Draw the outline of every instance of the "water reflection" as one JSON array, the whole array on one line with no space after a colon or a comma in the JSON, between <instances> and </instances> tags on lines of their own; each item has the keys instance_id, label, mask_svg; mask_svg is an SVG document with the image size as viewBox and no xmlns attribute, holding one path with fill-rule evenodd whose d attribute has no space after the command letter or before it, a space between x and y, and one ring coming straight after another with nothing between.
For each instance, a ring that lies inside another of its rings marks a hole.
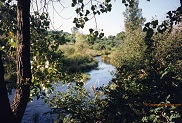
<instances>
[{"instance_id":1,"label":"water reflection","mask_svg":"<svg viewBox=\"0 0 182 123\"><path fill-rule=\"evenodd\" d=\"M90 76L91 79L87 81L86 86L87 89L90 89L91 86L99 87L105 85L107 85L109 82L113 77L113 74L112 76L111 72L115 72L115 67L109 64L104 63L103 61L102 63L101 57L96 57L96 58L98 61L98 69L94 70L92 70L89 72Z\"/></svg>"},{"instance_id":2,"label":"water reflection","mask_svg":"<svg viewBox=\"0 0 182 123\"><path fill-rule=\"evenodd\" d=\"M54 114L54 116L49 114L47 115L42 115L46 112L50 111L51 109L49 106L48 108L46 104L44 104L44 101L40 99L38 100L35 98L33 102L28 103L23 119L22 123L35 123L33 122L42 123L53 123L52 118L56 118ZM107 85L110 80L112 79L113 75L111 75L111 72L115 71L115 67L109 64L107 64L101 61L101 57L96 57L96 58L98 61L98 69L92 70L89 72L87 73L90 74L90 80L88 80L85 86L89 91L93 85L95 87L99 87L103 85ZM57 83L59 84L55 85L55 91L66 91L67 87L68 86L61 86L61 83ZM9 97L12 98L12 96Z\"/></svg>"}]
</instances>

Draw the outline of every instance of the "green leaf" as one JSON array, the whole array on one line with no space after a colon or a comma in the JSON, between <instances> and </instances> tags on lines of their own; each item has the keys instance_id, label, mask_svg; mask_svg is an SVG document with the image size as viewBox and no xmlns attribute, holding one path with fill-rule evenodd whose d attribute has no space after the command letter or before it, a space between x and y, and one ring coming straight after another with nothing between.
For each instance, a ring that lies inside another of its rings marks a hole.
<instances>
[{"instance_id":1,"label":"green leaf","mask_svg":"<svg viewBox=\"0 0 182 123\"><path fill-rule=\"evenodd\" d=\"M149 22L144 25L149 28L149 27L151 23Z\"/></svg>"},{"instance_id":2,"label":"green leaf","mask_svg":"<svg viewBox=\"0 0 182 123\"><path fill-rule=\"evenodd\" d=\"M107 9L108 9L109 12L111 12L112 6L112 4L109 4Z\"/></svg>"},{"instance_id":3,"label":"green leaf","mask_svg":"<svg viewBox=\"0 0 182 123\"><path fill-rule=\"evenodd\" d=\"M166 98L165 102L166 101L170 98L170 93Z\"/></svg>"},{"instance_id":4,"label":"green leaf","mask_svg":"<svg viewBox=\"0 0 182 123\"><path fill-rule=\"evenodd\" d=\"M85 17L86 16L89 14L91 13L89 12L91 11L87 10L86 11Z\"/></svg>"},{"instance_id":5,"label":"green leaf","mask_svg":"<svg viewBox=\"0 0 182 123\"><path fill-rule=\"evenodd\" d=\"M166 75L169 73L170 69L167 67L162 74L160 79L161 79Z\"/></svg>"},{"instance_id":6,"label":"green leaf","mask_svg":"<svg viewBox=\"0 0 182 123\"><path fill-rule=\"evenodd\" d=\"M83 3L83 0L78 0L79 3Z\"/></svg>"},{"instance_id":7,"label":"green leaf","mask_svg":"<svg viewBox=\"0 0 182 123\"><path fill-rule=\"evenodd\" d=\"M83 29L84 28L84 24L82 24L79 26Z\"/></svg>"},{"instance_id":8,"label":"green leaf","mask_svg":"<svg viewBox=\"0 0 182 123\"><path fill-rule=\"evenodd\" d=\"M81 8L78 8L75 10L77 14L81 11Z\"/></svg>"},{"instance_id":9,"label":"green leaf","mask_svg":"<svg viewBox=\"0 0 182 123\"><path fill-rule=\"evenodd\" d=\"M77 23L78 19L79 18L74 18L73 23Z\"/></svg>"},{"instance_id":10,"label":"green leaf","mask_svg":"<svg viewBox=\"0 0 182 123\"><path fill-rule=\"evenodd\" d=\"M90 34L92 34L94 30L90 28L89 30Z\"/></svg>"},{"instance_id":11,"label":"green leaf","mask_svg":"<svg viewBox=\"0 0 182 123\"><path fill-rule=\"evenodd\" d=\"M95 31L94 34L95 37L97 37L99 33L97 32L99 31Z\"/></svg>"},{"instance_id":12,"label":"green leaf","mask_svg":"<svg viewBox=\"0 0 182 123\"><path fill-rule=\"evenodd\" d=\"M95 6L93 4L91 7L92 12L93 11L95 10Z\"/></svg>"},{"instance_id":13,"label":"green leaf","mask_svg":"<svg viewBox=\"0 0 182 123\"><path fill-rule=\"evenodd\" d=\"M106 3L108 3L112 0L105 0Z\"/></svg>"},{"instance_id":14,"label":"green leaf","mask_svg":"<svg viewBox=\"0 0 182 123\"><path fill-rule=\"evenodd\" d=\"M76 4L72 3L71 6L74 7L75 7Z\"/></svg>"},{"instance_id":15,"label":"green leaf","mask_svg":"<svg viewBox=\"0 0 182 123\"><path fill-rule=\"evenodd\" d=\"M76 27L79 28L81 27L81 25L77 23L76 22Z\"/></svg>"},{"instance_id":16,"label":"green leaf","mask_svg":"<svg viewBox=\"0 0 182 123\"><path fill-rule=\"evenodd\" d=\"M72 3L75 4L77 3L77 0L72 0Z\"/></svg>"},{"instance_id":17,"label":"green leaf","mask_svg":"<svg viewBox=\"0 0 182 123\"><path fill-rule=\"evenodd\" d=\"M147 27L144 27L143 30L143 32L146 32L148 30Z\"/></svg>"},{"instance_id":18,"label":"green leaf","mask_svg":"<svg viewBox=\"0 0 182 123\"><path fill-rule=\"evenodd\" d=\"M126 3L126 0L122 0L122 3Z\"/></svg>"},{"instance_id":19,"label":"green leaf","mask_svg":"<svg viewBox=\"0 0 182 123\"><path fill-rule=\"evenodd\" d=\"M123 4L127 7L129 5L127 4Z\"/></svg>"},{"instance_id":20,"label":"green leaf","mask_svg":"<svg viewBox=\"0 0 182 123\"><path fill-rule=\"evenodd\" d=\"M153 28L156 28L158 24L158 20L154 20L156 21L152 21L151 23L153 26Z\"/></svg>"},{"instance_id":21,"label":"green leaf","mask_svg":"<svg viewBox=\"0 0 182 123\"><path fill-rule=\"evenodd\" d=\"M90 20L86 17L84 17L84 20L86 21Z\"/></svg>"},{"instance_id":22,"label":"green leaf","mask_svg":"<svg viewBox=\"0 0 182 123\"><path fill-rule=\"evenodd\" d=\"M80 12L81 13L79 13L81 17L84 15Z\"/></svg>"}]
</instances>

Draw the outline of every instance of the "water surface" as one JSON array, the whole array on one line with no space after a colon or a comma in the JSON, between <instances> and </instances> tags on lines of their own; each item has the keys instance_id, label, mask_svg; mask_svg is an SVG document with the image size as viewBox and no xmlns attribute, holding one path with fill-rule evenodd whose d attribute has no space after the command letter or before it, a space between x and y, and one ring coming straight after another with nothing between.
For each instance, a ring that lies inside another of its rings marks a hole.
<instances>
[{"instance_id":1,"label":"water surface","mask_svg":"<svg viewBox=\"0 0 182 123\"><path fill-rule=\"evenodd\" d=\"M53 119L57 117L54 115L46 114L48 115L42 115L46 112L50 111L52 109L46 105L42 99L37 100L36 97L33 102L28 103L25 113L23 118L22 123L52 123L54 122L50 119ZM112 73L110 72L115 71L115 67L109 64L107 64L101 61L101 57L95 57L98 61L98 68L94 70L91 70L91 71L87 73L90 74L90 78L87 82L85 86L89 91L91 87L91 86L98 87L105 85L107 85L110 80L112 79L113 75L110 74ZM67 87L65 86L61 86L61 83L57 83L59 84L55 85L55 91L65 91ZM9 95L11 101L13 97L11 94L10 97Z\"/></svg>"}]
</instances>

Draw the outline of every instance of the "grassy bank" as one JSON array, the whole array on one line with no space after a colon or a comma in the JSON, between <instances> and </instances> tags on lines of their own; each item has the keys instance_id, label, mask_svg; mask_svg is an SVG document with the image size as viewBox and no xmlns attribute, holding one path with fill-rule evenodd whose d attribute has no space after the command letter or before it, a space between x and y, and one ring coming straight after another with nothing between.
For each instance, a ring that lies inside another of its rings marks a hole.
<instances>
[{"instance_id":1,"label":"grassy bank","mask_svg":"<svg viewBox=\"0 0 182 123\"><path fill-rule=\"evenodd\" d=\"M59 48L64 54L63 64L66 70L70 73L80 73L87 72L91 70L96 68L98 65L98 63L94 57L95 56L99 55L98 54L95 50L90 49L89 45L85 43L66 43L68 44L61 45Z\"/></svg>"},{"instance_id":2,"label":"grassy bank","mask_svg":"<svg viewBox=\"0 0 182 123\"><path fill-rule=\"evenodd\" d=\"M71 73L83 72L87 72L97 67L98 66L98 62L91 56L87 56L78 54L77 54L67 57L64 58L63 63L67 70Z\"/></svg>"}]
</instances>

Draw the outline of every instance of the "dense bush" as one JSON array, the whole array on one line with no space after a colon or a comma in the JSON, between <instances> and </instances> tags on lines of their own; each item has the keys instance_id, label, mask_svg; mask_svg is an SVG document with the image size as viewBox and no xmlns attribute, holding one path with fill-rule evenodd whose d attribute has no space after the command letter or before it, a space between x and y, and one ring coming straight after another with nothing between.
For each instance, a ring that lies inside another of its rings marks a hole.
<instances>
[{"instance_id":1,"label":"dense bush","mask_svg":"<svg viewBox=\"0 0 182 123\"><path fill-rule=\"evenodd\" d=\"M83 83L84 82L76 82L76 85L70 85L66 91L67 92L57 92L50 101L50 99L49 98L48 102L51 107L53 107L51 113L59 114L58 115L58 122L69 123L67 122L74 123L96 123L107 122L102 115L104 110L102 109L107 106L107 102L104 101L104 98L101 91L96 91L94 87L92 87L92 92L89 91L84 88Z\"/></svg>"},{"instance_id":2,"label":"dense bush","mask_svg":"<svg viewBox=\"0 0 182 123\"><path fill-rule=\"evenodd\" d=\"M182 65L181 56L182 32L180 28L171 32L156 33L152 28L156 28L156 25L145 24L148 28L144 28L147 33L142 32L142 26L145 19L142 16L141 11L138 7L138 1L136 0L131 8L127 8L125 14L125 24L126 32L118 34L118 37L121 36L123 40L115 40L118 39L114 36L103 37L103 40L92 42L94 50L99 50L105 60L110 62L116 66L117 70L114 77L107 86L101 87L97 90L92 87L93 94L83 88L83 82L81 81L76 82L75 85L82 85L80 86L72 86L66 93L59 93L53 97L49 104L53 106L53 112L58 113L60 121L67 122L78 122L117 123L130 123L153 122L159 123L162 122L174 122L178 123L182 122L181 116L182 112L181 106L182 102L181 63ZM85 61L88 62L85 58L75 53L78 51L84 53L85 49L90 44L84 44L83 38L79 40L76 40L75 46L77 46L77 50L73 53L80 57L79 58L73 57L77 63L81 57L81 64ZM157 21L152 21L156 23Z\"/></svg>"},{"instance_id":3,"label":"dense bush","mask_svg":"<svg viewBox=\"0 0 182 123\"><path fill-rule=\"evenodd\" d=\"M142 61L144 65L144 62L146 61L143 61L144 53L145 50L147 46L146 46L144 41L145 33L141 32L141 30L140 29L133 31L133 33L126 37L124 41L116 50L117 51L112 52L110 56L112 61L111 60L111 64L116 65L114 66L119 67L125 64L126 65L136 67L139 65L143 65L141 63Z\"/></svg>"},{"instance_id":4,"label":"dense bush","mask_svg":"<svg viewBox=\"0 0 182 123\"><path fill-rule=\"evenodd\" d=\"M181 49L182 37L181 30L179 29L170 33L158 34L153 37L153 47L149 47L145 42L145 35L140 29L125 37L125 40L122 45L109 55L112 59L117 68L117 71L114 78L110 81L109 85L96 89L92 86L92 92L85 90L83 81L76 82L75 84L80 86L72 86L65 92L57 93L49 103L53 107L52 110L54 113L59 114L59 121L64 122L73 122L114 123L126 122L130 123L135 122L135 123L148 122L181 122L181 116L182 112L180 104L182 104L181 95L182 91L181 74ZM90 61L88 56L83 56L76 54L71 56L65 62L77 67L81 64L87 63ZM105 58L108 62L108 54L106 54L101 58ZM145 52L150 48L152 48L152 53ZM176 106L172 106L172 104L176 104Z\"/></svg>"},{"instance_id":5,"label":"dense bush","mask_svg":"<svg viewBox=\"0 0 182 123\"><path fill-rule=\"evenodd\" d=\"M106 114L108 114L108 118L107 121L114 122L142 122L142 118L144 122L181 122L180 115L182 111L180 107L176 106L177 107L168 106L166 105L175 104L182 104L181 95L182 91L181 89L182 85L181 80L180 66L182 62L181 59L181 52L182 34L180 30L169 33L155 35L153 39L154 43L151 54L146 54L145 50L143 50L142 46L147 47L143 45L136 46L122 44L126 46L119 50L125 52L122 54L117 56L116 63L120 63L117 68L116 78L111 81L108 87L104 88L105 93L109 106L104 109ZM162 102L165 106L158 107L152 106L149 104L162 104ZM141 55L137 56L138 51ZM134 40L132 44L135 44ZM132 56L134 53L136 56ZM148 59L150 56L151 60ZM138 39L137 37L133 39Z\"/></svg>"}]
</instances>

